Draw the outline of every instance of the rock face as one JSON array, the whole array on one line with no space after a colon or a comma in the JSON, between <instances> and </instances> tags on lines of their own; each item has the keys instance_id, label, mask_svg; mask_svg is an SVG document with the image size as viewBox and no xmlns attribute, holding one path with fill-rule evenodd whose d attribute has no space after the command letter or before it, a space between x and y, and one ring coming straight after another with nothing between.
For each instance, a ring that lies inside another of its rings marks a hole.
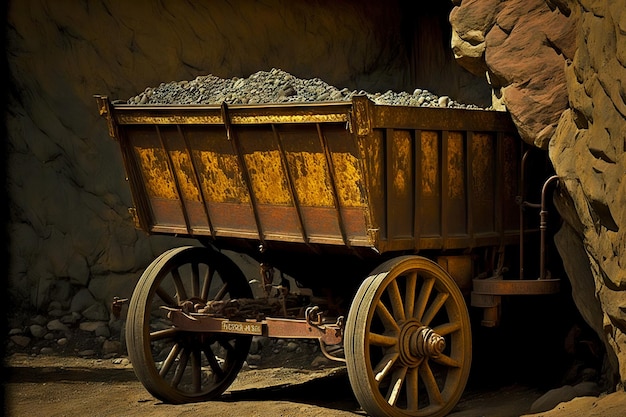
<instances>
[{"instance_id":1,"label":"rock face","mask_svg":"<svg viewBox=\"0 0 626 417\"><path fill-rule=\"evenodd\" d=\"M450 17L453 28L452 46L459 62L475 73L486 73L494 89L494 102L501 103L510 111L526 141L539 147L549 149L550 158L560 179L555 200L565 222L555 239L572 285L574 299L584 318L604 340L609 352L608 358L616 381L626 382L626 215L626 25L626 1L523 0L501 1L457 0Z\"/></svg>"}]
</instances>

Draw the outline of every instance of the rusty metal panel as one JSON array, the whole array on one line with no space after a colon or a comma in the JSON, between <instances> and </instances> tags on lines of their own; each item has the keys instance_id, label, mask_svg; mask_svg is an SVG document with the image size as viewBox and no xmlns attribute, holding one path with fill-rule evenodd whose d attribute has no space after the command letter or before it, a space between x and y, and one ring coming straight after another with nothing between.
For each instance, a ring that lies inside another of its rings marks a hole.
<instances>
[{"instance_id":1,"label":"rusty metal panel","mask_svg":"<svg viewBox=\"0 0 626 417\"><path fill-rule=\"evenodd\" d=\"M112 105L100 98L100 111L108 118L110 131L120 142L140 225L145 231L244 238L263 242L267 240L370 247L380 252L396 250L450 249L499 244L508 236L515 236L519 227L519 208L514 201L519 191L520 144L509 116L502 113L471 110L426 108L376 105L364 97L355 97L351 103L319 103L252 106L144 106Z\"/></svg>"},{"instance_id":2,"label":"rusty metal panel","mask_svg":"<svg viewBox=\"0 0 626 417\"><path fill-rule=\"evenodd\" d=\"M418 213L417 223L419 224L418 234L422 239L421 247L428 248L430 243L438 247L442 235L441 224L441 181L440 156L441 140L440 133L436 131L421 131L418 158L420 164L417 172L419 176L418 185L418 192L419 196L417 209Z\"/></svg>"},{"instance_id":3,"label":"rusty metal panel","mask_svg":"<svg viewBox=\"0 0 626 417\"><path fill-rule=\"evenodd\" d=\"M458 237L465 237L468 235L467 224L467 198L466 175L466 153L464 132L445 132L443 138L443 190L442 201L444 221L443 234L445 239L455 236Z\"/></svg>"},{"instance_id":4,"label":"rusty metal panel","mask_svg":"<svg viewBox=\"0 0 626 417\"><path fill-rule=\"evenodd\" d=\"M495 134L477 132L470 135L469 140L470 142L468 152L470 152L470 181L471 211L472 217L470 222L472 229L472 233L477 236L493 234L496 230L496 226L495 222L496 218L496 159L497 139Z\"/></svg>"},{"instance_id":5,"label":"rusty metal panel","mask_svg":"<svg viewBox=\"0 0 626 417\"><path fill-rule=\"evenodd\" d=\"M387 175L387 205L388 234L389 240L397 240L412 239L414 230L414 207L415 197L413 149L414 142L411 131L406 130L386 129L387 147Z\"/></svg>"}]
</instances>

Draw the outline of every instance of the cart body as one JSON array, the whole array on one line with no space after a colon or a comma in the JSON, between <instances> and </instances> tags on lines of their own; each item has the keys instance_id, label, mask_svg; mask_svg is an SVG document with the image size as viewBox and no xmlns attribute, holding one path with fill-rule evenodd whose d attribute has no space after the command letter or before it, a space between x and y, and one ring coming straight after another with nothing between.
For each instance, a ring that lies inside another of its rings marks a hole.
<instances>
[{"instance_id":1,"label":"cart body","mask_svg":"<svg viewBox=\"0 0 626 417\"><path fill-rule=\"evenodd\" d=\"M367 248L378 254L393 251L448 250L517 243L519 239L519 212L521 143L509 115L505 112L377 105L364 97L355 97L351 102L253 106L152 106L110 105L104 97L100 102L101 112L108 115L110 134L119 140L134 201L137 225L146 232L198 237L249 239L271 246L273 241L332 247Z\"/></svg>"},{"instance_id":2,"label":"cart body","mask_svg":"<svg viewBox=\"0 0 626 417\"><path fill-rule=\"evenodd\" d=\"M466 385L471 359L470 321L465 300L485 310L484 325L497 325L502 294L549 294L558 290L558 280L505 280L503 261L508 248L522 248L529 229L524 222L524 146L506 112L380 105L360 95L347 102L222 106L141 106L111 103L107 97L97 96L99 111L107 119L110 135L119 142L134 204L131 210L137 227L148 233L191 237L221 249L234 249L281 269L314 290L340 293L344 303L292 293L281 283L260 302L253 298L245 276L216 252L193 247L173 249L161 255L144 272L130 302L126 338L137 376L156 397L173 402L206 400L224 392L244 361L251 335L317 339L328 358L345 361L355 394L365 410L374 415L444 415L454 407ZM207 344L211 340L227 350L225 362ZM326 345L343 345L345 357L328 354ZM274 285L267 268L261 271L264 288ZM190 391L181 385L190 359ZM516 267L522 279L523 253L520 249ZM224 283L213 290L215 273ZM170 327L154 330L157 316L159 325L168 322ZM164 339L172 339L171 347L163 347Z\"/></svg>"}]
</instances>

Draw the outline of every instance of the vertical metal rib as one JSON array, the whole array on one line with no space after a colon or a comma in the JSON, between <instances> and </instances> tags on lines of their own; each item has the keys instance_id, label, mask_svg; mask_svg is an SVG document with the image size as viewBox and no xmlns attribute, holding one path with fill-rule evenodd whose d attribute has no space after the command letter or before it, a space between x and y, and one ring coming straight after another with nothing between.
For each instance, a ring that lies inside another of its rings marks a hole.
<instances>
[{"instance_id":1,"label":"vertical metal rib","mask_svg":"<svg viewBox=\"0 0 626 417\"><path fill-rule=\"evenodd\" d=\"M198 169L193 156L191 147L186 136L179 125L177 125L178 133L182 138L184 142L187 154L190 160L195 180L199 190L199 194L202 202L203 210L206 216L210 235L215 237L214 230L209 212L207 201L204 189L200 180L200 177L198 173Z\"/></svg>"},{"instance_id":2,"label":"vertical metal rib","mask_svg":"<svg viewBox=\"0 0 626 417\"><path fill-rule=\"evenodd\" d=\"M504 235L504 213L505 209L504 198L504 168L505 170L504 161L504 136L503 132L497 132L496 135L495 162L495 191L494 206L495 222L494 226L495 230L499 234L501 243L503 241Z\"/></svg>"},{"instance_id":3,"label":"vertical metal rib","mask_svg":"<svg viewBox=\"0 0 626 417\"><path fill-rule=\"evenodd\" d=\"M422 221L420 212L422 192L421 188L422 186L422 174L423 176L422 167L422 130L415 130L414 133L414 200L413 224L414 228L413 234L414 240L414 247L416 252L420 250L421 234L421 227Z\"/></svg>"},{"instance_id":4,"label":"vertical metal rib","mask_svg":"<svg viewBox=\"0 0 626 417\"><path fill-rule=\"evenodd\" d=\"M448 208L450 205L448 189L449 187L449 183L448 146L449 132L445 130L441 132L441 195L441 207L440 226L443 248L445 249L447 245L448 231L448 216L449 218Z\"/></svg>"},{"instance_id":5,"label":"vertical metal rib","mask_svg":"<svg viewBox=\"0 0 626 417\"><path fill-rule=\"evenodd\" d=\"M341 213L336 184L335 171L331 153L327 142L321 130L320 124L318 122L316 125L319 139L325 154L330 179L332 195L336 211L338 223L344 245L351 247L347 237Z\"/></svg>"},{"instance_id":6,"label":"vertical metal rib","mask_svg":"<svg viewBox=\"0 0 626 417\"><path fill-rule=\"evenodd\" d=\"M465 155L466 153L465 162L465 183L466 221L466 232L470 239L472 246L475 244L474 227L474 197L475 193L471 183L476 179L473 172L473 162L474 156L473 151L474 131L467 131L465 137Z\"/></svg>"},{"instance_id":7,"label":"vertical metal rib","mask_svg":"<svg viewBox=\"0 0 626 417\"><path fill-rule=\"evenodd\" d=\"M186 227L187 233L193 235L189 220L188 215L178 179L178 177L174 168L173 163L170 152L166 146L162 136L158 125L155 125L156 132L163 150L164 150L169 169L172 175L177 195L179 199L181 209L184 219Z\"/></svg>"},{"instance_id":8,"label":"vertical metal rib","mask_svg":"<svg viewBox=\"0 0 626 417\"><path fill-rule=\"evenodd\" d=\"M272 124L272 129L277 146L279 151L281 162L286 174L286 179L288 184L288 188L295 208L304 243L309 244L309 239L305 227L302 213L300 203L298 199L297 192L295 188L293 179L282 143L280 136L274 124Z\"/></svg>"},{"instance_id":9,"label":"vertical metal rib","mask_svg":"<svg viewBox=\"0 0 626 417\"><path fill-rule=\"evenodd\" d=\"M382 147L384 153L383 160L384 170L383 168L384 182L383 193L384 205L384 216L381 217L385 223L386 236L389 242L396 236L392 236L391 224L396 224L391 222L390 218L392 214L392 209L393 202L390 196L391 190L394 190L393 180L394 176L392 171L393 167L393 162L390 160L394 157L393 148L393 131L390 127L384 130L384 143Z\"/></svg>"},{"instance_id":10,"label":"vertical metal rib","mask_svg":"<svg viewBox=\"0 0 626 417\"><path fill-rule=\"evenodd\" d=\"M251 181L245 160L242 154L237 136L235 131L232 127L228 110L228 106L226 102L223 102L221 106L221 114L227 135L227 139L231 142L233 149L237 157L244 182L248 191L257 229L258 237L262 245L265 245L265 241L258 212L258 205L255 194L254 194Z\"/></svg>"}]
</instances>

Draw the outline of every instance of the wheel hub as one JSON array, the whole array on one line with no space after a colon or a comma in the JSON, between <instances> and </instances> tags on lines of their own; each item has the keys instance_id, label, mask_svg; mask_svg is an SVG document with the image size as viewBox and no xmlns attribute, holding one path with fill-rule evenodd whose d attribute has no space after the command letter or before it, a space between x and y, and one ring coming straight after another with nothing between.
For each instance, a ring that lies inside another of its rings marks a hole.
<instances>
[{"instance_id":1,"label":"wheel hub","mask_svg":"<svg viewBox=\"0 0 626 417\"><path fill-rule=\"evenodd\" d=\"M443 352L446 347L446 342L444 338L427 326L423 326L416 321L409 321L402 327L400 335L400 358L403 363L409 366L416 366L426 358L433 358L437 357Z\"/></svg>"},{"instance_id":2,"label":"wheel hub","mask_svg":"<svg viewBox=\"0 0 626 417\"><path fill-rule=\"evenodd\" d=\"M430 328L426 326L421 326L418 330L411 335L411 339L410 348L413 355L425 357L437 357L442 353L446 346L446 342L444 338L435 332Z\"/></svg>"}]
</instances>

